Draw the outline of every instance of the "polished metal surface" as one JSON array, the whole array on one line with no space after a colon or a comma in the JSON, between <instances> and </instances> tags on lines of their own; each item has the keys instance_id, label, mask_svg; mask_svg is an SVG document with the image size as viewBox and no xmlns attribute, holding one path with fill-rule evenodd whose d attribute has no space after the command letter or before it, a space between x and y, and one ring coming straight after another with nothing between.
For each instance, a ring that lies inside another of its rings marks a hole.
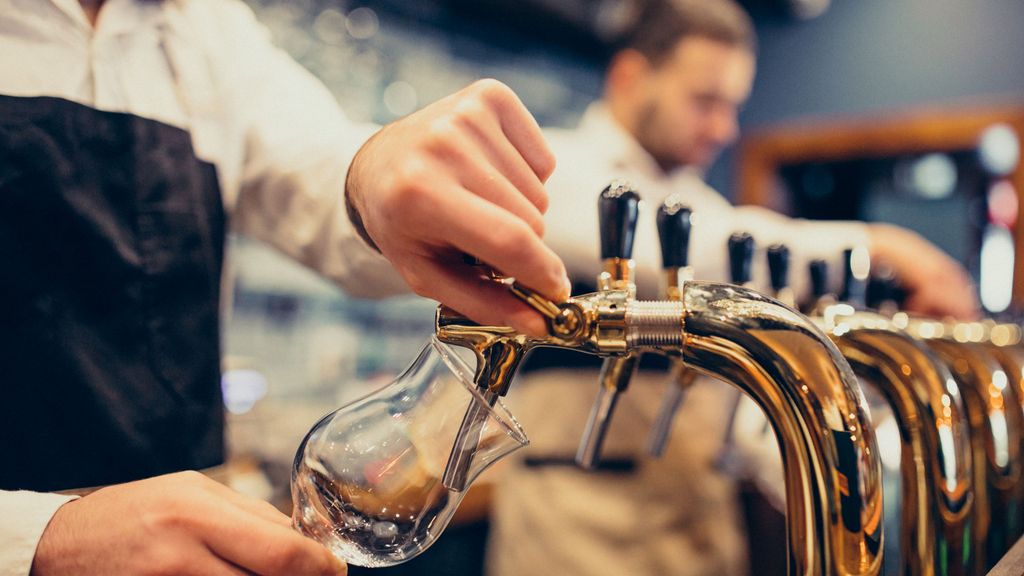
<instances>
[{"instance_id":1,"label":"polished metal surface","mask_svg":"<svg viewBox=\"0 0 1024 576\"><path fill-rule=\"evenodd\" d=\"M739 287L693 282L684 287L686 341L681 351L685 364L737 385L754 398L766 414L781 442L786 482L789 574L879 574L883 541L881 470L877 444L854 373L833 344L805 317L757 293Z\"/></svg>"},{"instance_id":2,"label":"polished metal surface","mask_svg":"<svg viewBox=\"0 0 1024 576\"><path fill-rule=\"evenodd\" d=\"M634 302L624 290L576 296L560 307L576 306L585 322L573 338L550 336L534 340L503 327L477 325L442 307L437 314L437 335L441 341L470 348L477 357L476 381L479 387L494 395L507 392L519 362L528 350L537 346L563 347L606 356L651 351L680 357L685 366L733 383L752 396L770 418L783 450L788 508L787 521L789 574L814 575L872 575L880 573L883 541L881 467L874 433L854 374L833 343L804 316L747 288L712 283L688 282L681 288L681 302L651 304ZM670 336L665 326L676 326L676 335ZM647 331L659 334L649 339Z\"/></svg>"},{"instance_id":3,"label":"polished metal surface","mask_svg":"<svg viewBox=\"0 0 1024 576\"><path fill-rule=\"evenodd\" d=\"M906 334L885 317L873 313L855 312L847 305L823 307L820 322L863 383L879 391L891 408L899 429L900 445L900 517L893 522L899 527L899 573L909 575L971 574L976 549L971 545L974 499L969 423L958 386L946 365L923 344Z\"/></svg>"},{"instance_id":4,"label":"polished metal surface","mask_svg":"<svg viewBox=\"0 0 1024 576\"><path fill-rule=\"evenodd\" d=\"M916 336L924 338L928 344L950 368L962 391L971 427L972 457L974 461L976 512L974 542L978 549L977 573L995 563L1021 534L1020 508L1024 502L1021 467L1021 444L1024 426L1019 398L1003 368L989 349L982 344L984 328L980 323L945 324L921 320L910 320L907 329Z\"/></svg>"},{"instance_id":5,"label":"polished metal surface","mask_svg":"<svg viewBox=\"0 0 1024 576\"><path fill-rule=\"evenodd\" d=\"M638 353L634 353L608 358L603 362L599 378L600 385L578 447L575 462L584 469L590 470L595 469L600 462L601 451L619 395L626 390L635 373L639 359Z\"/></svg>"}]
</instances>

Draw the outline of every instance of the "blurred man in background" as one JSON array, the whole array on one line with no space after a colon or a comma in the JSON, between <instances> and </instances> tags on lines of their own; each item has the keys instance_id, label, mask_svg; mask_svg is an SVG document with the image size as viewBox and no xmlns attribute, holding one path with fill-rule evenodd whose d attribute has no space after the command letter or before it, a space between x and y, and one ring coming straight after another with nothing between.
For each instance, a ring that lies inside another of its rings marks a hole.
<instances>
[{"instance_id":1,"label":"blurred man in background","mask_svg":"<svg viewBox=\"0 0 1024 576\"><path fill-rule=\"evenodd\" d=\"M807 263L816 257L829 261L836 287L844 248L868 246L873 260L894 268L908 290L907 308L921 313L969 318L977 314L977 301L965 271L949 257L912 232L888 225L794 220L760 207L734 207L702 181L705 170L738 135L737 113L750 94L755 73L756 37L750 18L731 0L653 0L642 3L633 28L609 62L603 98L589 107L576 130L547 132L560 165L548 183L551 196L546 240L565 261L574 281L591 282L600 269L596 196L612 179L627 179L643 197L635 247L638 290L652 298L659 283L660 253L653 214L668 194L676 194L695 212L689 259L699 280L728 281L727 239L734 231L751 233L760 247L782 242L792 250L792 284L798 295L808 292ZM576 469L572 460L597 388L598 368L574 369L571 354L554 357L539 350L528 364L550 368L523 379L508 398L532 440L530 451L501 475L496 495L489 562L491 576L511 576L529 571L535 574L722 575L746 571L743 533L733 482L715 467L735 393L721 382L700 381L689 391L662 459L647 457L644 447L669 376L663 371L640 371L619 401L604 447L606 465L591 473ZM738 442L752 469L779 457L772 434ZM755 259L755 285L766 289L763 257ZM782 492L781 478L768 487Z\"/></svg>"}]
</instances>

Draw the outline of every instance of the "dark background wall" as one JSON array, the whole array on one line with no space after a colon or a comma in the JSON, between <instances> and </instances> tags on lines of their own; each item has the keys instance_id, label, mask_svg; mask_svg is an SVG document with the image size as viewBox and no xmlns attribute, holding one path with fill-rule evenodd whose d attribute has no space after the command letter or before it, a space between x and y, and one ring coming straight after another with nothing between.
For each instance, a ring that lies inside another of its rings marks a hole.
<instances>
[{"instance_id":1,"label":"dark background wall","mask_svg":"<svg viewBox=\"0 0 1024 576\"><path fill-rule=\"evenodd\" d=\"M1024 102L1024 2L1017 0L835 0L821 17L807 21L766 18L757 22L760 39L759 71L752 96L740 120L744 131L804 117L862 116L885 110L905 109L919 105L1014 99ZM734 197L733 174L734 153L729 152L714 166L708 180L727 196Z\"/></svg>"}]
</instances>

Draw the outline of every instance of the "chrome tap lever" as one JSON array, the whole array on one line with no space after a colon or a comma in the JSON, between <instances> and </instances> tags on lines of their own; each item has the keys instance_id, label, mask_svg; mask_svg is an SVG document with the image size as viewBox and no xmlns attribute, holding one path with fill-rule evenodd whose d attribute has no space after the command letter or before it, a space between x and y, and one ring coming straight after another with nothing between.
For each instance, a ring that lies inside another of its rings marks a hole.
<instances>
[{"instance_id":1,"label":"chrome tap lever","mask_svg":"<svg viewBox=\"0 0 1024 576\"><path fill-rule=\"evenodd\" d=\"M583 468L590 470L595 469L600 462L601 452L614 410L620 394L627 389L630 382L635 373L640 354L628 354L624 356L608 358L603 362L599 378L601 385L593 405L575 458L576 463Z\"/></svg>"},{"instance_id":2,"label":"chrome tap lever","mask_svg":"<svg viewBox=\"0 0 1024 576\"><path fill-rule=\"evenodd\" d=\"M774 298L791 307L796 307L795 295L789 284L790 252L787 246L780 244L775 244L768 247L766 251L771 286Z\"/></svg>"},{"instance_id":3,"label":"chrome tap lever","mask_svg":"<svg viewBox=\"0 0 1024 576\"><path fill-rule=\"evenodd\" d=\"M599 291L625 291L632 299L636 290L633 276L635 267L632 254L640 200L639 194L624 182L614 182L601 193L598 201L601 250L603 269L598 278ZM639 356L633 352L623 356L604 359L600 375L600 386L579 445L575 459L577 464L584 469L594 469L599 462L601 450L619 395L626 390L635 371Z\"/></svg>"},{"instance_id":4,"label":"chrome tap lever","mask_svg":"<svg viewBox=\"0 0 1024 576\"><path fill-rule=\"evenodd\" d=\"M665 282L664 295L666 300L679 301L683 284L693 278L692 269L688 265L690 235L692 228L692 212L690 208L681 204L676 195L668 197L659 208L656 218L660 241ZM655 458L663 455L677 413L683 402L685 394L696 378L696 374L673 359L672 380L666 388L661 407L651 430L648 440L648 453Z\"/></svg>"}]
</instances>

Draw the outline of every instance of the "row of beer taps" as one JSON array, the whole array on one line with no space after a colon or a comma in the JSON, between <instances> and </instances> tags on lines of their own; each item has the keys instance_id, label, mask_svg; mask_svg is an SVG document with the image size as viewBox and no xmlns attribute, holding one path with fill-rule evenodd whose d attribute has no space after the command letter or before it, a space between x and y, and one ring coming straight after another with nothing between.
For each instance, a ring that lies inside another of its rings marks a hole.
<instances>
[{"instance_id":1,"label":"row of beer taps","mask_svg":"<svg viewBox=\"0 0 1024 576\"><path fill-rule=\"evenodd\" d=\"M811 262L812 300L800 310L789 282L789 251L779 244L767 248L771 297L750 289L754 242L749 234L734 234L729 240L731 284L694 281L688 253L693 211L672 195L656 211L664 274L661 301L637 300L632 249L641 196L627 184L617 181L599 195L602 267L597 290L556 304L505 278L493 276L548 319L550 335L533 339L507 327L478 325L444 306L437 311L436 332L441 341L471 349L476 357L475 385L490 403L508 392L519 364L533 347L559 347L604 356L598 391L575 459L584 469L596 466L619 396L626 392L642 353L670 357L672 380L647 443L652 456L663 456L674 420L690 386L699 375L708 375L734 385L761 407L781 450L787 509L787 560L790 574L855 575L881 574L884 566L907 575L984 574L1024 532L1021 515L1024 510L1024 347L1019 326L992 322L957 323L911 316L898 310L898 288L891 278L876 283L871 311L865 305L868 255L860 248L847 252L842 299L828 293L824 261ZM871 406L890 414L898 431L897 490L897 515L884 513L882 460L867 398L873 398ZM445 473L444 484L455 491L465 488L465 467L475 449L479 415L468 410ZM719 461L722 470L741 477L745 473L742 458L735 453L730 422ZM899 544L885 547L883 535Z\"/></svg>"}]
</instances>

